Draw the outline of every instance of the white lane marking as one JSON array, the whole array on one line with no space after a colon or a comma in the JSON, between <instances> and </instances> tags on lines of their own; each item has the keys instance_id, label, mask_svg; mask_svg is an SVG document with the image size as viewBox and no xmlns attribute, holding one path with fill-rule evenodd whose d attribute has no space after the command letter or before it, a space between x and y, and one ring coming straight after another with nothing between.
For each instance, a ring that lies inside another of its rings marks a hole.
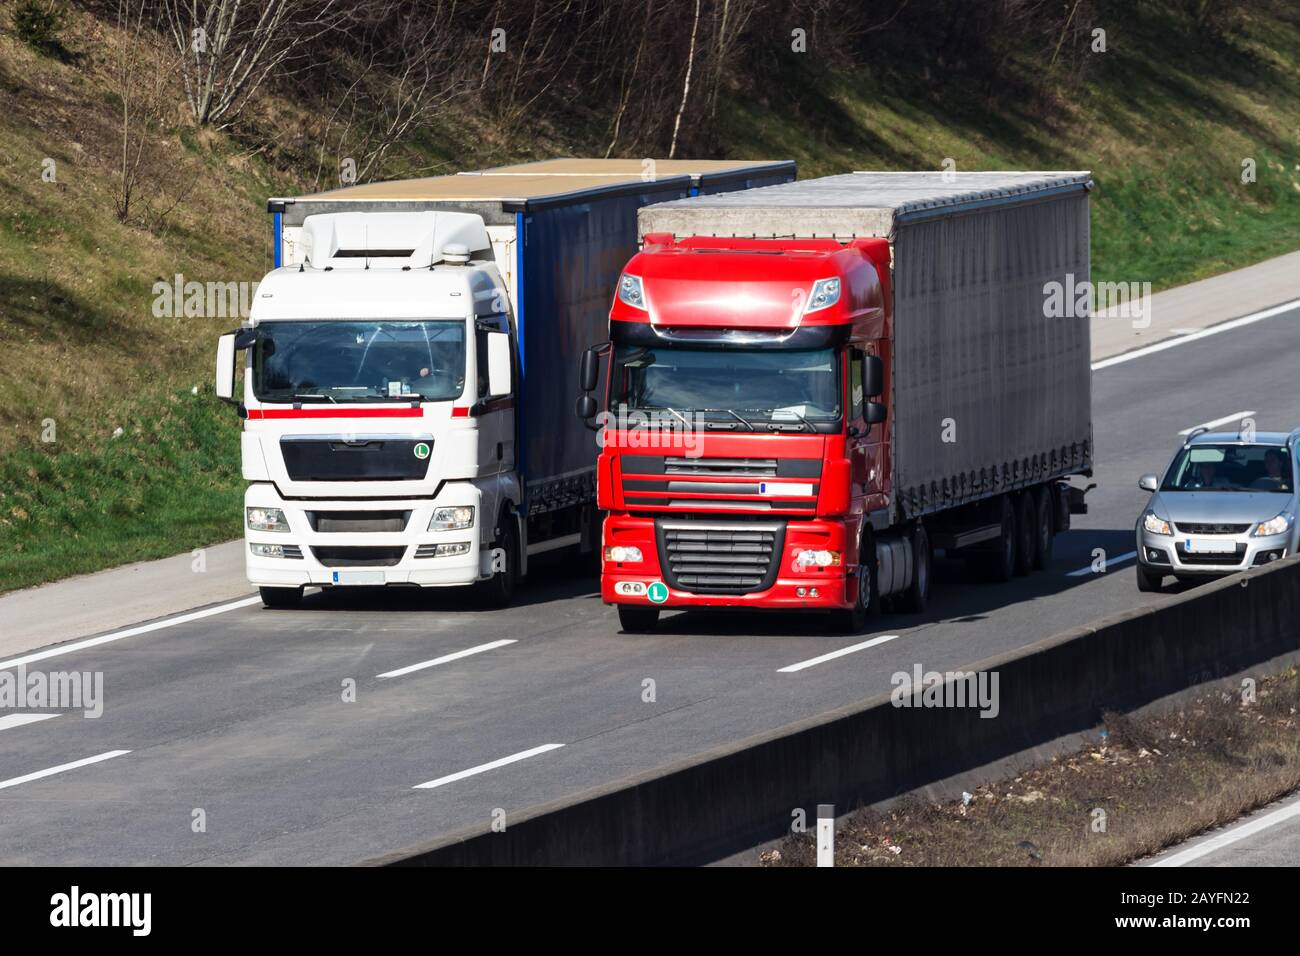
<instances>
[{"instance_id":1,"label":"white lane marking","mask_svg":"<svg viewBox=\"0 0 1300 956\"><path fill-rule=\"evenodd\" d=\"M0 717L0 730L3 730L38 722L60 716L60 713L50 713L48 714L16 714L3 717Z\"/></svg>"},{"instance_id":2,"label":"white lane marking","mask_svg":"<svg viewBox=\"0 0 1300 956\"><path fill-rule=\"evenodd\" d=\"M1162 341L1110 358L1093 363L1091 369L1095 371L1150 355L1160 351L1257 322L1294 309L1300 305L1300 299L1295 299L1280 305L1202 329L1193 333Z\"/></svg>"},{"instance_id":3,"label":"white lane marking","mask_svg":"<svg viewBox=\"0 0 1300 956\"><path fill-rule=\"evenodd\" d=\"M413 789L431 789L504 766L547 752L561 748L565 744L553 743L544 745L449 775L416 785Z\"/></svg>"},{"instance_id":4,"label":"white lane marking","mask_svg":"<svg viewBox=\"0 0 1300 956\"><path fill-rule=\"evenodd\" d=\"M1185 865L1218 850L1292 818L1300 815L1300 799L1290 805L1241 824L1188 849L1148 864L1155 867L1177 867Z\"/></svg>"},{"instance_id":5,"label":"white lane marking","mask_svg":"<svg viewBox=\"0 0 1300 956\"><path fill-rule=\"evenodd\" d=\"M1106 572L1095 572L1098 573L1105 573L1109 572L1111 566L1125 562L1137 556L1137 551L1132 551L1118 556L1105 558L1105 562ZM1083 576L1089 574L1094 573L1092 565L1072 571L1067 572L1066 576L1075 577Z\"/></svg>"},{"instance_id":6,"label":"white lane marking","mask_svg":"<svg viewBox=\"0 0 1300 956\"><path fill-rule=\"evenodd\" d=\"M75 761L0 782L0 790L18 785L110 759L130 753L130 750L114 750L91 757Z\"/></svg>"},{"instance_id":7,"label":"white lane marking","mask_svg":"<svg viewBox=\"0 0 1300 956\"><path fill-rule=\"evenodd\" d=\"M1219 426L1245 418L1256 415L1256 411L1252 410L1247 410L1202 423L1180 431L1178 435L1185 436L1199 428L1213 429Z\"/></svg>"},{"instance_id":8,"label":"white lane marking","mask_svg":"<svg viewBox=\"0 0 1300 956\"><path fill-rule=\"evenodd\" d=\"M883 635L878 637L794 664L778 669L777 673L793 673L846 655L891 641L895 639L900 635Z\"/></svg>"},{"instance_id":9,"label":"white lane marking","mask_svg":"<svg viewBox=\"0 0 1300 956\"><path fill-rule=\"evenodd\" d=\"M379 674L376 679L387 679L405 675L424 669L436 666L511 644L516 643L517 639L503 639L456 652L433 659Z\"/></svg>"},{"instance_id":10,"label":"white lane marking","mask_svg":"<svg viewBox=\"0 0 1300 956\"><path fill-rule=\"evenodd\" d=\"M260 597L255 596L152 623L77 642L59 645L51 649L0 662L0 670L5 669L71 653L88 648L218 615L229 611L261 603Z\"/></svg>"}]
</instances>

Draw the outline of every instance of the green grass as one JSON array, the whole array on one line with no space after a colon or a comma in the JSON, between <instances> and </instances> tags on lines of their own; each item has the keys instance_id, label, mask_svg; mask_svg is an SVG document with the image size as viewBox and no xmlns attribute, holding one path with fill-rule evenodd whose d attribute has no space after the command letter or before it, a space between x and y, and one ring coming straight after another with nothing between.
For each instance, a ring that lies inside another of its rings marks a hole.
<instances>
[{"instance_id":1,"label":"green grass","mask_svg":"<svg viewBox=\"0 0 1300 956\"><path fill-rule=\"evenodd\" d=\"M163 557L234 537L240 533L242 493L238 453L238 420L231 409L216 402L210 392L177 391L141 396L129 414L115 419L124 432L96 445L82 447L55 432L56 443L13 450L0 463L0 501L0 588L18 588L128 562Z\"/></svg>"}]
</instances>

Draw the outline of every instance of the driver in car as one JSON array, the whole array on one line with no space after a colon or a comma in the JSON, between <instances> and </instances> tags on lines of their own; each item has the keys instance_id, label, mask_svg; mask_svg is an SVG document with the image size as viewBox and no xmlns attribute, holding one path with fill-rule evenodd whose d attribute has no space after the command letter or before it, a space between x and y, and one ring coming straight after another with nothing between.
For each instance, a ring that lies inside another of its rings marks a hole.
<instances>
[{"instance_id":1,"label":"driver in car","mask_svg":"<svg viewBox=\"0 0 1300 956\"><path fill-rule=\"evenodd\" d=\"M1209 461L1202 461L1197 466L1196 470L1188 484L1188 488L1201 488L1205 489L1230 487L1229 481L1225 478L1218 475L1216 463Z\"/></svg>"},{"instance_id":2,"label":"driver in car","mask_svg":"<svg viewBox=\"0 0 1300 956\"><path fill-rule=\"evenodd\" d=\"M1252 488L1264 490L1288 491L1289 487L1283 476L1284 457L1282 452L1276 449L1271 449L1266 452L1264 462L1266 473L1252 482Z\"/></svg>"}]
</instances>

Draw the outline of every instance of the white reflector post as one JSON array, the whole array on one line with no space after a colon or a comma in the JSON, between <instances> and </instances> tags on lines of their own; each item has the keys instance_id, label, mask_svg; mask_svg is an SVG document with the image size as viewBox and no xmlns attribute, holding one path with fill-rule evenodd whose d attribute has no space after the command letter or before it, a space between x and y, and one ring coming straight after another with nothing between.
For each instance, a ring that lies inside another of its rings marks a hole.
<instances>
[{"instance_id":1,"label":"white reflector post","mask_svg":"<svg viewBox=\"0 0 1300 956\"><path fill-rule=\"evenodd\" d=\"M817 816L817 867L834 867L834 826L835 820L834 805L828 804L819 804Z\"/></svg>"}]
</instances>

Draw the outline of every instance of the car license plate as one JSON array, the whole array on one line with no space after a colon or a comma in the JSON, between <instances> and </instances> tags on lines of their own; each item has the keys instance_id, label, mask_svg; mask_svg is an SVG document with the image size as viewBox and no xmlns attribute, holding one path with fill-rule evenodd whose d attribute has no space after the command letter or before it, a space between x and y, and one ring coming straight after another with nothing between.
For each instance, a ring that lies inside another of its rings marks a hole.
<instances>
[{"instance_id":1,"label":"car license plate","mask_svg":"<svg viewBox=\"0 0 1300 956\"><path fill-rule=\"evenodd\" d=\"M333 571L332 576L332 583L336 585L352 585L356 586L373 585L385 585L385 573L381 571Z\"/></svg>"},{"instance_id":2,"label":"car license plate","mask_svg":"<svg viewBox=\"0 0 1300 956\"><path fill-rule=\"evenodd\" d=\"M1185 541L1185 550L1190 553L1207 554L1231 554L1236 552L1236 543L1232 541L1219 539L1190 538Z\"/></svg>"}]
</instances>

